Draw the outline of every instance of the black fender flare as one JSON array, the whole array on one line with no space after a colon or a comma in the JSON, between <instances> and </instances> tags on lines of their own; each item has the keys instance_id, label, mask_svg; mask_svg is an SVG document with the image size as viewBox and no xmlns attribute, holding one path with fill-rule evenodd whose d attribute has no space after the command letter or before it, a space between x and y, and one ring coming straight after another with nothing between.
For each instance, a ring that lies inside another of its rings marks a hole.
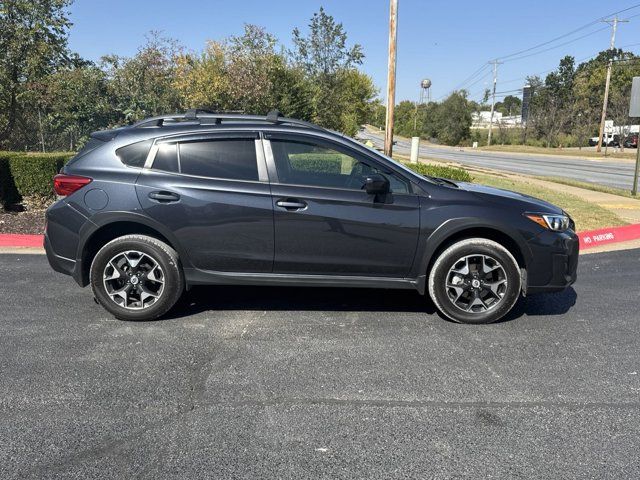
<instances>
[{"instance_id":1,"label":"black fender flare","mask_svg":"<svg viewBox=\"0 0 640 480\"><path fill-rule=\"evenodd\" d=\"M80 240L77 247L76 256L77 263L81 266L87 244L96 232L109 225L120 222L124 222L142 225L157 232L169 241L170 246L176 250L178 254L183 267L190 267L192 266L188 255L172 231L162 224L147 216L142 213L123 211L113 211L98 213L91 217L90 222L86 222L80 230L79 235ZM77 273L78 277L77 280L86 284L86 280L81 273Z\"/></svg>"},{"instance_id":2,"label":"black fender flare","mask_svg":"<svg viewBox=\"0 0 640 480\"><path fill-rule=\"evenodd\" d=\"M421 255L418 260L419 274L423 275L427 274L431 264L435 260L434 255L448 240L457 235L466 231L472 232L474 230L494 231L499 235L508 237L518 248L524 262L524 269L532 261L532 253L528 244L518 230L500 222L477 217L461 217L447 220L432 232L426 240L424 248Z\"/></svg>"}]
</instances>

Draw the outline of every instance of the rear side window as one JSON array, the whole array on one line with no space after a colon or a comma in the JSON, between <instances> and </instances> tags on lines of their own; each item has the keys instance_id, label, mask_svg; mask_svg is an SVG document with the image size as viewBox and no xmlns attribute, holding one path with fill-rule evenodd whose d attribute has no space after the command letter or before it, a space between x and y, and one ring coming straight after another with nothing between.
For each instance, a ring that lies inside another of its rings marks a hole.
<instances>
[{"instance_id":1,"label":"rear side window","mask_svg":"<svg viewBox=\"0 0 640 480\"><path fill-rule=\"evenodd\" d=\"M184 174L215 178L255 181L259 180L255 147L255 141L251 139L222 139L216 140L185 142L179 144L179 156L180 172Z\"/></svg>"},{"instance_id":2,"label":"rear side window","mask_svg":"<svg viewBox=\"0 0 640 480\"><path fill-rule=\"evenodd\" d=\"M152 143L152 140L134 143L116 150L116 154L125 165L142 168L144 165Z\"/></svg>"}]
</instances>

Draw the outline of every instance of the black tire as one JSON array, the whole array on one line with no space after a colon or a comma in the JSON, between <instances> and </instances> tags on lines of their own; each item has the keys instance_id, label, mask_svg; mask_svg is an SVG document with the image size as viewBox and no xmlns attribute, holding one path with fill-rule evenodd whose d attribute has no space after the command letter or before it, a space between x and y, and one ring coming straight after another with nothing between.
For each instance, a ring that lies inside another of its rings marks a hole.
<instances>
[{"instance_id":1,"label":"black tire","mask_svg":"<svg viewBox=\"0 0 640 480\"><path fill-rule=\"evenodd\" d=\"M441 253L436 260L429 274L428 286L430 295L439 311L448 318L459 323L478 324L485 324L497 321L509 312L518 300L521 289L521 276L519 267L513 255L502 245L494 241L481 238L471 238L456 242ZM499 301L489 299L496 302L484 311L465 311L454 304L454 299L450 298L449 292L457 292L446 287L448 274L457 262L465 257L474 255L482 255L496 261L501 265L505 275L506 283L501 292L502 296Z\"/></svg>"},{"instance_id":2,"label":"black tire","mask_svg":"<svg viewBox=\"0 0 640 480\"><path fill-rule=\"evenodd\" d=\"M171 309L181 296L184 290L184 279L178 257L177 252L165 243L155 238L144 235L125 235L111 241L102 247L95 256L91 264L90 275L91 286L96 300L108 311L120 320L136 321L153 320L163 315ZM153 299L153 304L136 310L127 308L116 303L109 294L105 285L105 270L109 262L115 257L128 251L140 252L149 257L161 268L163 286L158 297Z\"/></svg>"}]
</instances>

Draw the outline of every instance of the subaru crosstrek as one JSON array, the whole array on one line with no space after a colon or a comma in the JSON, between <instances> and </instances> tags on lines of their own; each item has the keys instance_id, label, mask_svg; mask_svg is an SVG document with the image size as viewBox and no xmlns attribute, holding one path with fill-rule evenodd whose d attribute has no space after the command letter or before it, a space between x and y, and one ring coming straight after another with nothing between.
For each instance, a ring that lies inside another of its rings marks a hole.
<instances>
[{"instance_id":1,"label":"subaru crosstrek","mask_svg":"<svg viewBox=\"0 0 640 480\"><path fill-rule=\"evenodd\" d=\"M54 178L54 189L61 198L48 209L45 246L49 261L54 270L71 275L80 286L91 285L96 300L118 319L143 320L161 317L193 285L264 285L414 289L424 295L427 291L440 312L450 319L466 323L489 323L506 315L522 295L563 290L577 279L578 241L573 220L558 207L532 197L493 188L419 175L401 164L345 136L303 121L284 118L277 111L264 116L234 115L192 110L183 114L154 117L126 127L93 133L89 142Z\"/></svg>"}]
</instances>

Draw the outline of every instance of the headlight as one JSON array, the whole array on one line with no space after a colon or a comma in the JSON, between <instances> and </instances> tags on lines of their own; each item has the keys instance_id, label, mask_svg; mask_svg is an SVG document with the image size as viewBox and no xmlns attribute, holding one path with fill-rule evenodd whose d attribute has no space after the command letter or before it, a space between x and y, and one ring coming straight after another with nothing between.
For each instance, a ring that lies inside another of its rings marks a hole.
<instances>
[{"instance_id":1,"label":"headlight","mask_svg":"<svg viewBox=\"0 0 640 480\"><path fill-rule=\"evenodd\" d=\"M542 214L526 213L525 216L536 223L545 228L553 231L562 232L568 229L570 224L570 219L567 215L549 214Z\"/></svg>"}]
</instances>

